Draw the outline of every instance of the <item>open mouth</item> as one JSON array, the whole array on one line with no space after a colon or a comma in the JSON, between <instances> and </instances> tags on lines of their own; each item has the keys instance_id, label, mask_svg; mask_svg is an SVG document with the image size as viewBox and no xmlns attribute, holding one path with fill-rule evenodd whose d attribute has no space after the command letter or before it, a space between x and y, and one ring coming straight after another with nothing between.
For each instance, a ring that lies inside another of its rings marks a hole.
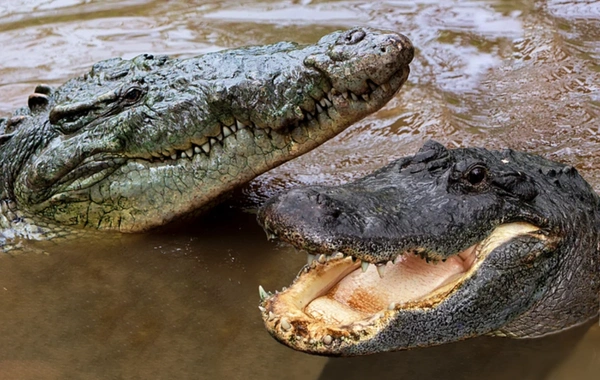
<instances>
[{"instance_id":1,"label":"open mouth","mask_svg":"<svg viewBox=\"0 0 600 380\"><path fill-rule=\"evenodd\" d=\"M290 287L274 294L267 293L260 288L262 301L260 307L266 327L275 338L296 349L316 353L335 352L334 346L342 346L370 339L388 325L397 313L413 309L434 308L457 292L476 272L489 255L498 247L520 236L527 235L543 240L549 237L539 233L539 228L529 223L515 222L499 226L484 240L450 256L444 261L436 260L418 250L413 250L399 253L394 261L384 264L372 265L339 253L330 256L320 255L305 266Z\"/></svg>"}]
</instances>

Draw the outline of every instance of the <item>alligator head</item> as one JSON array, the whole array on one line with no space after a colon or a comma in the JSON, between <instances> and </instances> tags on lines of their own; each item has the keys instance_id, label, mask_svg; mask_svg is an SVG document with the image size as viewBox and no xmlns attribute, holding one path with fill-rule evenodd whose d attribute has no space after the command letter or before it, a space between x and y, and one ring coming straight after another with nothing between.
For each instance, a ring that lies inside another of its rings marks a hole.
<instances>
[{"instance_id":1,"label":"alligator head","mask_svg":"<svg viewBox=\"0 0 600 380\"><path fill-rule=\"evenodd\" d=\"M385 105L407 79L414 50L409 40L400 34L379 32L366 28L356 28L329 34L313 45L305 46L289 43L229 50L181 60L145 55L129 60L114 59L97 63L87 75L70 81L55 91L43 86L29 100L30 110L20 110L0 127L5 133L0 139L0 165L4 174L0 192L6 229L27 221L37 226L76 226L126 232L143 231L213 204L224 194L264 172L323 143L353 123Z\"/></svg>"},{"instance_id":2,"label":"alligator head","mask_svg":"<svg viewBox=\"0 0 600 380\"><path fill-rule=\"evenodd\" d=\"M309 264L303 268L290 287L274 295L261 291L261 311L267 329L279 341L295 349L322 355L357 355L435 345L485 334L514 337L536 337L566 329L589 320L598 315L600 283L599 228L599 198L574 168L532 155L511 150L491 151L479 148L448 149L431 140L414 156L401 159L357 181L337 187L314 186L292 190L268 201L259 213L259 219L268 233L309 252Z\"/></svg>"}]
</instances>

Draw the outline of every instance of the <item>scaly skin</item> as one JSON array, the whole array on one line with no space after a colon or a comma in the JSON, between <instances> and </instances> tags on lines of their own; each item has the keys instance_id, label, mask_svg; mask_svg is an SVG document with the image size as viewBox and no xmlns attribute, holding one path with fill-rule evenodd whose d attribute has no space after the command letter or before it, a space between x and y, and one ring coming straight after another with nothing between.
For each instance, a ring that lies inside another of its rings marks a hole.
<instances>
[{"instance_id":1,"label":"scaly skin","mask_svg":"<svg viewBox=\"0 0 600 380\"><path fill-rule=\"evenodd\" d=\"M312 254L308 264L288 289L275 295L261 291L261 309L266 327L276 339L295 349L323 355L355 355L436 345L485 334L520 338L537 337L567 329L598 317L600 282L600 199L574 168L532 155L511 150L490 151L480 148L448 149L430 140L415 156L403 158L357 181L337 187L312 186L293 190L269 200L259 212L259 220L268 232ZM421 288L427 289L421 294L415 294Z\"/></svg>"},{"instance_id":2,"label":"scaly skin","mask_svg":"<svg viewBox=\"0 0 600 380\"><path fill-rule=\"evenodd\" d=\"M70 227L127 232L144 231L210 206L231 190L264 172L319 145L355 122L385 105L407 79L414 50L409 40L402 35L362 28L326 35L317 44L306 46L289 43L234 49L183 60L145 55L129 60L114 59L96 63L88 74L68 82L54 91L46 86L39 86L29 100L29 108L19 110L10 118L0 123L0 164L4 179L0 185L0 224L5 238L15 236L42 239L68 232Z\"/></svg>"}]
</instances>

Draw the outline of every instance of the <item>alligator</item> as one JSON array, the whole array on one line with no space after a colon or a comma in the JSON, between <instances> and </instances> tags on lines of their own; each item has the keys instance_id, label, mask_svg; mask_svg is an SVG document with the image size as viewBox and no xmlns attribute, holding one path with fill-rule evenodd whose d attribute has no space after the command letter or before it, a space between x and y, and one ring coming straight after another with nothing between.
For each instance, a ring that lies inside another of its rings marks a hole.
<instances>
[{"instance_id":1,"label":"alligator","mask_svg":"<svg viewBox=\"0 0 600 380\"><path fill-rule=\"evenodd\" d=\"M0 122L0 166L3 178L0 184L0 243L18 239L46 240L78 231L107 230L125 232L140 232L198 213L220 201L224 195L262 173L315 147L336 135L350 125L384 106L396 93L407 79L414 52L411 42L404 35L359 27L323 36L316 44L304 46L289 42L227 50L184 59L144 54L130 60L116 58L95 63L89 72L55 89L39 84L28 100L28 105Z\"/></svg>"},{"instance_id":2,"label":"alligator","mask_svg":"<svg viewBox=\"0 0 600 380\"><path fill-rule=\"evenodd\" d=\"M300 272L290 287L273 294L259 288L262 301L259 307L266 327L273 337L294 349L321 355L348 356L431 346L483 335L519 338L535 338L565 330L598 317L600 282L600 198L574 168L530 154L511 150L492 151L481 148L448 149L437 142L429 141L414 156L404 157L356 181L336 187L312 186L294 189L270 199L259 211L258 218L270 238L278 238L308 253L308 263Z\"/></svg>"}]
</instances>

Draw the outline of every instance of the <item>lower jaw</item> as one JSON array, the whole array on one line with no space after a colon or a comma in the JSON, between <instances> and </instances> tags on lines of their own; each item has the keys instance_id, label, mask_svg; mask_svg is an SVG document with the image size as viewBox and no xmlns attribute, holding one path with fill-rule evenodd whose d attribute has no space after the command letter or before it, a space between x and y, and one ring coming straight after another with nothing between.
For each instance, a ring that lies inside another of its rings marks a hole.
<instances>
[{"instance_id":1,"label":"lower jaw","mask_svg":"<svg viewBox=\"0 0 600 380\"><path fill-rule=\"evenodd\" d=\"M303 269L290 288L271 296L266 296L261 305L262 316L266 327L276 339L295 349L315 353L335 354L341 347L356 344L370 339L383 330L403 311L422 308L433 308L459 290L461 285L476 272L486 258L493 250L517 236L531 233L541 240L547 239L535 233L539 228L527 223L511 223L499 227L485 240L454 256L454 269L441 277L434 274L417 275L405 283L407 289L390 289L397 285L384 283L389 273L381 280L372 265L365 273L361 273L360 262L355 262L349 257L335 259L315 261ZM394 264L414 269L421 264L435 269L436 265L417 258L412 263ZM343 291L350 286L343 282L357 282L361 275L366 279L361 286L350 293ZM417 286L420 281L428 283L426 287ZM430 285L431 279L437 279L437 283Z\"/></svg>"}]
</instances>

